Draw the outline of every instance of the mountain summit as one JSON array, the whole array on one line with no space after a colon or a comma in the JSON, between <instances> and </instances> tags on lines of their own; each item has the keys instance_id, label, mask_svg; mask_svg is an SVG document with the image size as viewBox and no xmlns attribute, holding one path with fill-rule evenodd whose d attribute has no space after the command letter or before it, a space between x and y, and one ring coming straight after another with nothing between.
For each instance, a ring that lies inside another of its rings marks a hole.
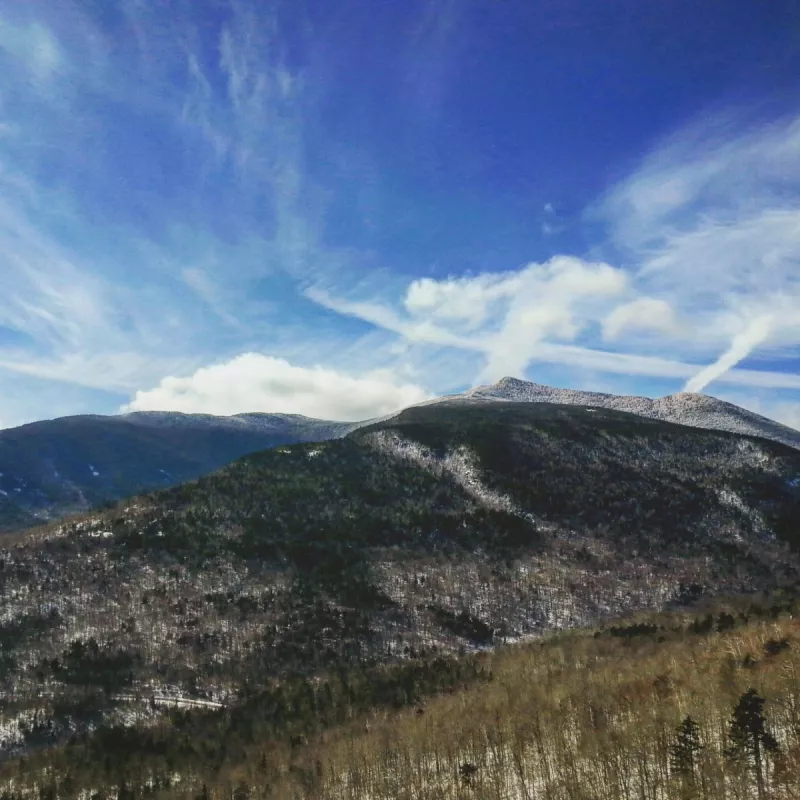
<instances>
[{"instance_id":1,"label":"mountain summit","mask_svg":"<svg viewBox=\"0 0 800 800\"><path fill-rule=\"evenodd\" d=\"M39 422L0 432L0 531L28 527L68 513L84 511L102 502L113 501L145 491L167 487L207 474L246 454L287 443L335 440L357 429L399 418L404 412L355 423L317 420L294 414L269 414L255 413L226 416L152 411L113 416L79 416ZM540 403L617 411L711 431L723 431L768 439L800 450L800 432L711 396L683 392L657 399L555 388L506 376L493 385L479 386L459 395L446 396L414 406L422 407L493 402Z\"/></svg>"},{"instance_id":2,"label":"mountain summit","mask_svg":"<svg viewBox=\"0 0 800 800\"><path fill-rule=\"evenodd\" d=\"M656 399L639 396L624 396L551 387L510 377L504 377L495 384L479 386L457 397L490 400L524 402L541 402L603 408L628 412L641 416L709 430L718 430L765 438L800 449L800 432L767 418L722 400L703 394L682 392Z\"/></svg>"}]
</instances>

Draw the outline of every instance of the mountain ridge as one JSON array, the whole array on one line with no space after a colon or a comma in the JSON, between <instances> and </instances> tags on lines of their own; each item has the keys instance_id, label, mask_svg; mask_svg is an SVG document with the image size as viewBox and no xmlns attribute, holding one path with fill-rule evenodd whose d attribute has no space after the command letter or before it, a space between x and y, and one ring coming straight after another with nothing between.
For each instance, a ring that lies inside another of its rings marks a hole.
<instances>
[{"instance_id":1,"label":"mountain ridge","mask_svg":"<svg viewBox=\"0 0 800 800\"><path fill-rule=\"evenodd\" d=\"M248 453L275 446L304 441L326 441L344 436L353 431L399 418L401 411L353 423L321 420L298 414L250 412L227 416L161 411L137 411L119 415L82 415L42 421L0 431L0 532L19 529L145 491L169 486L207 474ZM610 409L705 430L718 430L763 438L800 449L800 432L706 394L679 393L655 399L557 388L508 377L494 384L475 387L460 394L442 396L410 407L415 408L487 402L528 402Z\"/></svg>"},{"instance_id":2,"label":"mountain ridge","mask_svg":"<svg viewBox=\"0 0 800 800\"><path fill-rule=\"evenodd\" d=\"M519 402L553 402L564 405L580 405L610 408L647 417L710 430L722 430L770 439L800 449L800 432L773 420L707 394L680 392L654 399L642 396L630 396L570 389L561 389L506 376L494 384L475 387L456 397Z\"/></svg>"},{"instance_id":3,"label":"mountain ridge","mask_svg":"<svg viewBox=\"0 0 800 800\"><path fill-rule=\"evenodd\" d=\"M160 712L147 702L152 696L234 705L256 686L297 673L309 676L360 664L403 663L423 651L440 655L526 639L554 629L592 624L619 614L678 606L707 595L773 590L797 585L800 563L800 451L772 441L721 431L708 431L610 409L530 402L499 402L476 399L416 407L328 442L290 444L250 454L210 475L20 534L0 544L0 643L0 692L16 699L14 708L0 708L0 728L20 751L37 741L25 722L35 713L53 742L98 724L123 725L132 713L155 722Z\"/></svg>"},{"instance_id":4,"label":"mountain ridge","mask_svg":"<svg viewBox=\"0 0 800 800\"><path fill-rule=\"evenodd\" d=\"M117 416L81 415L37 422L0 431L0 532L35 525L61 515L85 511L99 503L116 501L126 496L172 485L207 474L242 456L265 448L302 441L335 438L349 432L351 424L319 420L297 415L244 414L233 417L219 417L168 412L135 412Z\"/></svg>"}]
</instances>

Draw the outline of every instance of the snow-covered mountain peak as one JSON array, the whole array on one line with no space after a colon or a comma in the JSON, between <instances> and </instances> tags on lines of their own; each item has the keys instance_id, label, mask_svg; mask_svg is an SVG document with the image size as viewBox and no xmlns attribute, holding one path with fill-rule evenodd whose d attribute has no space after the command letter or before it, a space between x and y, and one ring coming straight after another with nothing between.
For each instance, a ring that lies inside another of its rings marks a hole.
<instances>
[{"instance_id":1,"label":"snow-covered mountain peak","mask_svg":"<svg viewBox=\"0 0 800 800\"><path fill-rule=\"evenodd\" d=\"M568 405L592 406L618 410L698 428L726 431L765 438L800 449L800 432L772 420L709 395L689 392L681 392L655 399L639 396L621 396L603 393L551 387L506 376L494 384L476 387L464 393L460 398L521 402L545 402Z\"/></svg>"}]
</instances>

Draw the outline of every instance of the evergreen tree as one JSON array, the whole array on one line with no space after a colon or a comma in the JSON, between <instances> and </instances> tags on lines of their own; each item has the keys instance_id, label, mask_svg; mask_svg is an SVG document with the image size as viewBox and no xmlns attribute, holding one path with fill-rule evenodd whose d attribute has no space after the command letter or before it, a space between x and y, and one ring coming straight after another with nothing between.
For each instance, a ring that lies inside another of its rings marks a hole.
<instances>
[{"instance_id":1,"label":"evergreen tree","mask_svg":"<svg viewBox=\"0 0 800 800\"><path fill-rule=\"evenodd\" d=\"M463 762L459 768L459 773L463 783L467 786L473 786L474 779L478 771L478 767L474 764L467 762Z\"/></svg>"},{"instance_id":2,"label":"evergreen tree","mask_svg":"<svg viewBox=\"0 0 800 800\"><path fill-rule=\"evenodd\" d=\"M690 716L686 716L676 730L675 737L670 749L670 764L672 772L681 778L685 796L692 796L696 785L696 776L699 757L703 747L700 735L700 728L696 721Z\"/></svg>"},{"instance_id":3,"label":"evergreen tree","mask_svg":"<svg viewBox=\"0 0 800 800\"><path fill-rule=\"evenodd\" d=\"M733 712L730 724L728 745L725 749L725 756L732 761L742 763L753 769L756 779L759 798L765 798L764 777L764 758L766 754L775 754L780 750L777 741L767 729L763 709L765 702L764 698L760 697L754 688L750 688L746 693L741 696Z\"/></svg>"}]
</instances>

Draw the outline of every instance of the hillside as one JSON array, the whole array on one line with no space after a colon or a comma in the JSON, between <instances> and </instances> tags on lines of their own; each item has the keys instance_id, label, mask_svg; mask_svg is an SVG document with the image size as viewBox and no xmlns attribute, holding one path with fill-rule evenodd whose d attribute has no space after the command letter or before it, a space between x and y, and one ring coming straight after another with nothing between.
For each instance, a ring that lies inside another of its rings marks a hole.
<instances>
[{"instance_id":1,"label":"hillside","mask_svg":"<svg viewBox=\"0 0 800 800\"><path fill-rule=\"evenodd\" d=\"M53 742L89 726L134 718L157 719L168 703L236 705L267 681L335 669L402 662L420 655L455 653L535 636L554 628L587 625L624 612L678 606L710 594L777 589L797 583L800 542L800 452L766 440L684 427L610 410L540 404L472 401L422 406L327 443L289 445L254 454L200 480L140 497L85 518L19 535L0 550L1 690L15 701L0 712L7 750L32 746L25 719L43 719L45 741Z\"/></svg>"},{"instance_id":2,"label":"hillside","mask_svg":"<svg viewBox=\"0 0 800 800\"><path fill-rule=\"evenodd\" d=\"M330 440L355 430L397 419L398 413L378 419L347 423L324 421L291 414L242 414L226 417L168 412L140 412L119 416L84 416L63 418L0 431L0 532L18 530L146 491L167 487L207 474L248 453L288 443ZM761 437L800 449L800 432L718 399L704 395L681 393L654 400L553 388L506 377L492 386L480 386L461 395L445 396L416 406L496 401L530 402L610 409L709 430L719 430Z\"/></svg>"},{"instance_id":3,"label":"hillside","mask_svg":"<svg viewBox=\"0 0 800 800\"><path fill-rule=\"evenodd\" d=\"M64 514L85 511L99 503L118 500L129 495L176 484L213 471L243 455L280 444L329 438L343 434L351 427L347 424L315 420L297 415L251 414L228 417L160 412L140 412L119 416L78 416L40 422L0 431L0 532L31 526Z\"/></svg>"},{"instance_id":4,"label":"hillside","mask_svg":"<svg viewBox=\"0 0 800 800\"><path fill-rule=\"evenodd\" d=\"M539 641L459 658L415 658L394 666L331 671L311 681L297 677L278 687L261 687L233 709L172 711L157 726L145 718L125 728L98 728L88 737L0 765L0 794L8 800L80 796L294 800L574 800L579 797L612 800L752 800L792 800L800 790L800 728L797 705L800 640L797 598L757 596L695 610L621 619L612 625L542 637ZM759 760L753 758L754 741L759 744Z\"/></svg>"},{"instance_id":5,"label":"hillside","mask_svg":"<svg viewBox=\"0 0 800 800\"><path fill-rule=\"evenodd\" d=\"M540 402L597 407L629 412L642 416L710 430L719 430L761 437L800 449L800 432L762 416L732 404L704 394L683 392L655 399L637 396L623 396L550 387L513 378L505 377L495 384L477 387L466 392L462 397L486 400L501 400L517 402Z\"/></svg>"}]
</instances>

